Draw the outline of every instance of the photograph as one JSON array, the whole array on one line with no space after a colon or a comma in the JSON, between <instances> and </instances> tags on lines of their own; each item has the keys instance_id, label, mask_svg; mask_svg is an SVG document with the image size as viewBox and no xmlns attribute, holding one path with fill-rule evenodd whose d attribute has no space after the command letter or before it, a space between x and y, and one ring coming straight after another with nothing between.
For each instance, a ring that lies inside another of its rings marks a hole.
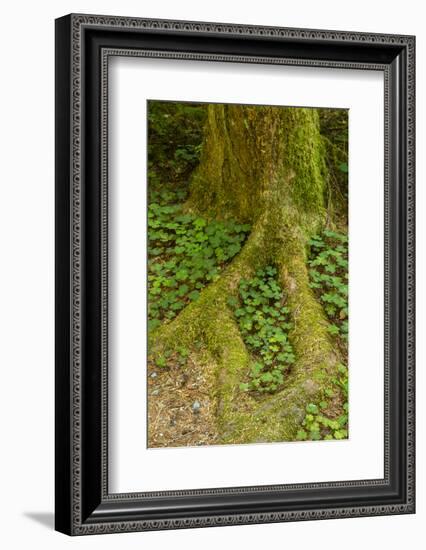
<instances>
[{"instance_id":1,"label":"photograph","mask_svg":"<svg viewBox=\"0 0 426 550\"><path fill-rule=\"evenodd\" d=\"M349 109L147 100L147 236L148 355L147 376L147 444L148 448L335 440L349 439L348 348L350 341L348 301L349 277L348 194L349 161Z\"/></svg>"}]
</instances>

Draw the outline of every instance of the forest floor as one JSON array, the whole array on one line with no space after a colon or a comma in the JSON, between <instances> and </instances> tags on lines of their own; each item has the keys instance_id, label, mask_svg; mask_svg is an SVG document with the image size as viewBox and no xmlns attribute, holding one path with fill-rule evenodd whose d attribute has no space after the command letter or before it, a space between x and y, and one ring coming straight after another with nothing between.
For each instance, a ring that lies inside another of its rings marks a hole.
<instances>
[{"instance_id":1,"label":"forest floor","mask_svg":"<svg viewBox=\"0 0 426 550\"><path fill-rule=\"evenodd\" d=\"M152 207L150 242L150 250L155 252L150 258L150 321L155 329L161 324L171 322L186 305L197 298L199 291L217 277L240 247L247 228L234 223L224 227L219 223L181 214L181 202L162 204ZM149 360L147 370L148 414L148 447L177 447L222 444L217 420L218 400L217 372L200 345L197 350L178 347L176 352L155 361ZM292 360L293 354L285 332L292 327L288 320L289 311L283 304L283 296L275 277L275 268L267 267L252 280L240 282L240 298L231 300L229 306L234 312L244 339L257 345L261 332L256 333L257 303L263 304L264 314L275 340L283 338L281 345L266 343L259 352L248 347L254 362L245 379L240 379L241 405L261 402L285 384L285 371L273 370L277 379L273 379L261 362L268 357L278 368L277 358L284 354L284 361ZM340 355L347 362L347 236L326 230L323 235L314 237L311 242L311 253L308 262L312 290L323 306L329 321L330 336L340 350ZM319 403L308 403L298 439L339 439L347 437L347 366L341 365L340 373L331 386L326 388L324 400ZM222 244L220 260L202 257L208 247L204 239L206 235ZM199 271L197 278L191 279L195 271ZM246 322L252 327L247 333ZM234 246L228 257L227 251Z\"/></svg>"},{"instance_id":2,"label":"forest floor","mask_svg":"<svg viewBox=\"0 0 426 550\"><path fill-rule=\"evenodd\" d=\"M171 360L166 368L160 368L152 363L148 363L148 447L172 447L213 445L220 442L215 419L216 404L214 379L209 375L210 371L203 362L193 357L189 357L184 366L177 361Z\"/></svg>"}]
</instances>

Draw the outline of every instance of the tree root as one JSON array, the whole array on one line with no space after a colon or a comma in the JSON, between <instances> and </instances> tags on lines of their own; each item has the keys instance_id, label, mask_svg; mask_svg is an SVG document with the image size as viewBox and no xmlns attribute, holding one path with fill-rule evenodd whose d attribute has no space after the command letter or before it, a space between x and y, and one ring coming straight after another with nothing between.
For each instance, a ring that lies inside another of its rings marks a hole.
<instances>
[{"instance_id":1,"label":"tree root","mask_svg":"<svg viewBox=\"0 0 426 550\"><path fill-rule=\"evenodd\" d=\"M154 356L167 350L172 351L181 346L191 348L197 343L203 346L210 356L217 382L217 421L222 443L238 443L284 441L293 441L305 415L307 403L320 401L323 397L323 390L336 374L339 358L327 332L327 323L321 306L316 300L309 286L305 252L300 239L288 234L279 247L266 246L266 239L272 240L266 223L260 223L254 228L245 246L220 277L202 291L197 301L190 304L171 322L160 327L150 337L150 353ZM250 278L255 271L271 262L278 266L280 283L285 292L294 327L289 336L297 359L288 375L285 387L275 394L260 398L240 391L239 384L246 377L250 361L250 356L243 341L234 317L227 305L228 296L236 294L240 278Z\"/></svg>"}]
</instances>

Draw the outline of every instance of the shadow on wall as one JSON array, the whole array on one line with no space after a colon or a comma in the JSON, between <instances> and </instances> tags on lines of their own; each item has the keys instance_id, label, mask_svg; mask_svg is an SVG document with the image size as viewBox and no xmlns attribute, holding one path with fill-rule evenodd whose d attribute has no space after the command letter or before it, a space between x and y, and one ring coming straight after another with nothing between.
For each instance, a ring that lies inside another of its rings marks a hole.
<instances>
[{"instance_id":1,"label":"shadow on wall","mask_svg":"<svg viewBox=\"0 0 426 550\"><path fill-rule=\"evenodd\" d=\"M52 530L54 529L54 514L51 512L26 512L22 515Z\"/></svg>"}]
</instances>

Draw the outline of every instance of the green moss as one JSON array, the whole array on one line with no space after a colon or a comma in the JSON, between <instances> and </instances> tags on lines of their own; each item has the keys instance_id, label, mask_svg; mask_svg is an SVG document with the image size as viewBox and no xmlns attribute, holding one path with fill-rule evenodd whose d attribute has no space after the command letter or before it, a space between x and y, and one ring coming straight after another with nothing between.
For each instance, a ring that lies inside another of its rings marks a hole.
<instances>
[{"instance_id":1,"label":"green moss","mask_svg":"<svg viewBox=\"0 0 426 550\"><path fill-rule=\"evenodd\" d=\"M283 147L283 177L289 180L289 191L296 207L304 213L321 215L324 207L325 170L324 147L319 131L319 117L316 109L300 108L288 108L283 111L281 116Z\"/></svg>"},{"instance_id":2,"label":"green moss","mask_svg":"<svg viewBox=\"0 0 426 550\"><path fill-rule=\"evenodd\" d=\"M245 109L239 106L217 105L209 105L204 137L203 152L199 166L192 176L191 185L191 193L187 208L221 217L230 216L243 222L253 221L253 211L256 207L255 198L252 191L253 178L249 167L251 160L251 149L247 146L249 137L244 118Z\"/></svg>"},{"instance_id":3,"label":"green moss","mask_svg":"<svg viewBox=\"0 0 426 550\"><path fill-rule=\"evenodd\" d=\"M326 182L326 167L324 159L324 145L320 135L317 109L226 105L209 105L201 162L191 180L188 208L217 217L232 217L241 221L253 223L272 207L296 211L302 224L325 218L324 193Z\"/></svg>"}]
</instances>

